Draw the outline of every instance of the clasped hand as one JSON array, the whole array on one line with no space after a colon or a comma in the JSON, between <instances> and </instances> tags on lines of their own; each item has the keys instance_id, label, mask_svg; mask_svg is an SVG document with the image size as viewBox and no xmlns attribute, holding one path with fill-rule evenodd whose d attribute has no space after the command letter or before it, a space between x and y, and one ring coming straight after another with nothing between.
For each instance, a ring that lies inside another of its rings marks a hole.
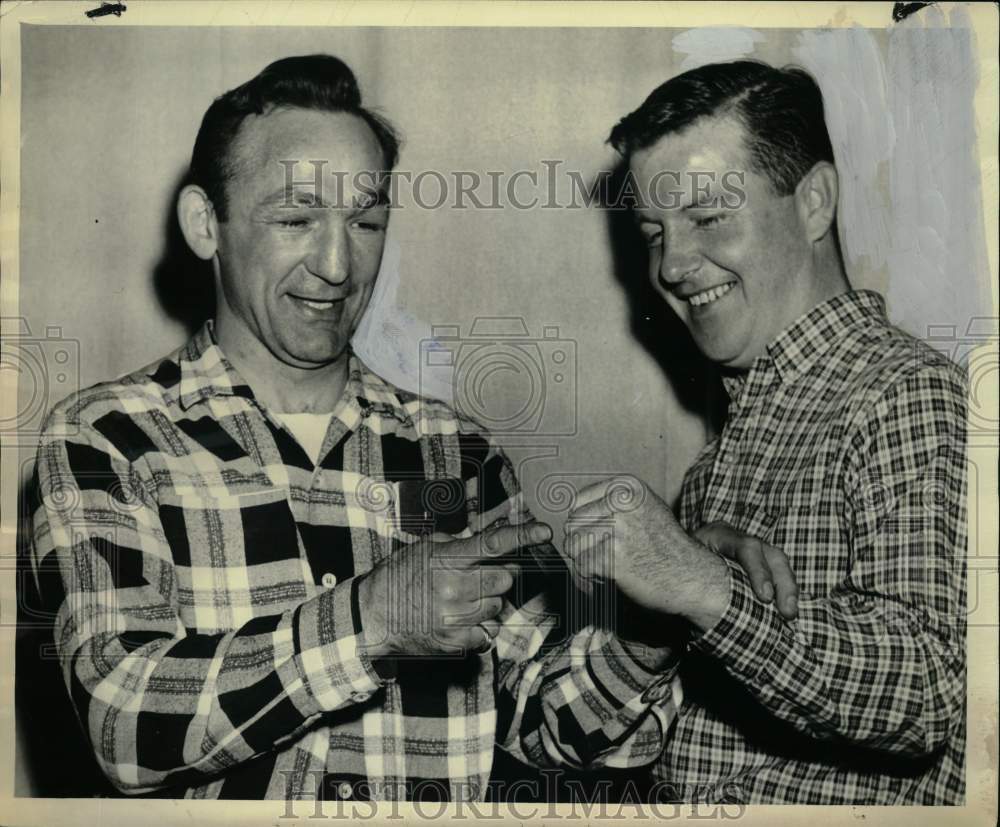
<instances>
[{"instance_id":1,"label":"clasped hand","mask_svg":"<svg viewBox=\"0 0 1000 827\"><path fill-rule=\"evenodd\" d=\"M722 556L735 560L746 571L757 598L767 603L776 598L779 611L789 619L797 613L797 586L784 552L723 523L711 523L690 535L681 528L669 506L641 481L633 476L618 476L589 486L579 493L565 527L564 553L577 587L590 595L595 583L613 583L624 595L645 610L684 617L705 631L719 621L729 602L730 576Z\"/></svg>"},{"instance_id":2,"label":"clasped hand","mask_svg":"<svg viewBox=\"0 0 1000 827\"><path fill-rule=\"evenodd\" d=\"M522 525L497 527L468 538L456 539L448 535L435 534L409 545L378 565L359 585L359 605L369 656L373 659L401 656L451 654L489 649L501 625L497 619L503 607L503 595L511 589L518 570L518 563L499 559L518 548L548 541L552 534L549 526L533 521Z\"/></svg>"}]
</instances>

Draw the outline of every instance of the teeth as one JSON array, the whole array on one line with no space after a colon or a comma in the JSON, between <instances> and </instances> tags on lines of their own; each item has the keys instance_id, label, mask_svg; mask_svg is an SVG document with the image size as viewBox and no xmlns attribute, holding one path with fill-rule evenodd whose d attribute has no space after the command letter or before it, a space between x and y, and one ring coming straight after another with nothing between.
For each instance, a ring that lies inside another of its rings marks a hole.
<instances>
[{"instance_id":1,"label":"teeth","mask_svg":"<svg viewBox=\"0 0 1000 827\"><path fill-rule=\"evenodd\" d=\"M333 301L314 301L302 299L303 303L312 308L320 310L328 309L333 306Z\"/></svg>"},{"instance_id":2,"label":"teeth","mask_svg":"<svg viewBox=\"0 0 1000 827\"><path fill-rule=\"evenodd\" d=\"M688 298L688 301L691 306L701 306L713 302L730 291L734 285L733 283L727 283L696 294Z\"/></svg>"}]
</instances>

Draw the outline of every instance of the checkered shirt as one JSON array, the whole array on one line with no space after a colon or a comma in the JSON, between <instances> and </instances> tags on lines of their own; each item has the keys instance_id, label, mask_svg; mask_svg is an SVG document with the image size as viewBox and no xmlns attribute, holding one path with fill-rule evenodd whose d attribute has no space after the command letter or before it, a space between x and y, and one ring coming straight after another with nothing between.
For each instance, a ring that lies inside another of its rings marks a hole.
<instances>
[{"instance_id":1,"label":"checkered shirt","mask_svg":"<svg viewBox=\"0 0 1000 827\"><path fill-rule=\"evenodd\" d=\"M498 739L519 759L541 765L630 767L647 764L661 751L679 699L670 652L639 649L603 629L567 622L565 569L523 571L501 614L502 626L493 652L461 658L398 659L393 677L382 677L368 658L359 618L358 583L375 565L417 539L394 519L392 482L459 478L464 483L469 532L529 519L510 463L488 434L441 404L395 389L351 356L348 384L331 420L317 466L225 360L208 323L184 348L143 370L90 388L57 405L47 420L37 458L33 564L41 593L56 617L54 635L69 693L101 768L121 791L195 798L476 799L484 797ZM560 560L548 545L527 550L524 560Z\"/></svg>"},{"instance_id":2,"label":"checkered shirt","mask_svg":"<svg viewBox=\"0 0 1000 827\"><path fill-rule=\"evenodd\" d=\"M681 672L684 700L675 730L654 771L666 794L681 798L755 803L956 804L964 801L966 490L965 434L967 383L962 371L931 349L888 324L880 295L856 290L825 301L784 331L744 375L723 378L731 401L728 422L690 467L683 485L680 519L688 531L719 519L784 549L801 589L798 618L790 623L754 597L744 571L730 564L733 586L731 602L718 625L691 641Z\"/></svg>"}]
</instances>

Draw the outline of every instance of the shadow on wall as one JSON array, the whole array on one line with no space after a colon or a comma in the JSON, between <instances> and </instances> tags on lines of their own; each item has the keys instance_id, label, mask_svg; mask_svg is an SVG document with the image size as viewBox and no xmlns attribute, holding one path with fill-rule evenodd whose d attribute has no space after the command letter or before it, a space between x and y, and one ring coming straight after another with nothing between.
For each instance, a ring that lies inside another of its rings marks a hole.
<instances>
[{"instance_id":1,"label":"shadow on wall","mask_svg":"<svg viewBox=\"0 0 1000 827\"><path fill-rule=\"evenodd\" d=\"M721 430L726 412L727 398L716 368L701 354L681 321L656 292L647 276L648 264L645 244L629 209L617 202L616 194L623 192L627 174L626 165L620 164L609 173L598 174L590 189L591 202L604 208L612 251L615 277L629 299L631 332L656 361L684 408L706 419L713 434ZM510 802L546 802L546 796L531 796L530 790L544 790L551 795L548 801L573 802L573 788L591 791L601 790L605 801L647 800L651 778L643 767L624 770L562 771L556 775L527 766L498 747L494 750L494 763L491 781L504 795L497 794L494 800Z\"/></svg>"},{"instance_id":2,"label":"shadow on wall","mask_svg":"<svg viewBox=\"0 0 1000 827\"><path fill-rule=\"evenodd\" d=\"M175 205L180 192L190 181L186 170L178 177L170 200L164 210L164 235L165 243L161 257L154 269L153 278L155 291L163 309L171 318L185 325L188 336L193 335L204 322L214 314L215 304L214 278L211 263L199 259L189 248L182 234L177 218Z\"/></svg>"}]
</instances>

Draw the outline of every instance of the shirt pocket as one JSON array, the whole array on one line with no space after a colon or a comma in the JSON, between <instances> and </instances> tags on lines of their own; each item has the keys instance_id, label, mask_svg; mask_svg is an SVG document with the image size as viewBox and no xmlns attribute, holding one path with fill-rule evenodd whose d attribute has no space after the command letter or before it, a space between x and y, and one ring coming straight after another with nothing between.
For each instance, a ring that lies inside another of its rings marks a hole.
<instances>
[{"instance_id":1,"label":"shirt pocket","mask_svg":"<svg viewBox=\"0 0 1000 827\"><path fill-rule=\"evenodd\" d=\"M293 514L284 489L264 489L234 494L160 492L159 513L162 527L172 553L179 587L178 598L182 619L186 626L201 632L226 631L236 629L255 617L278 614L306 599L310 579Z\"/></svg>"}]
</instances>

